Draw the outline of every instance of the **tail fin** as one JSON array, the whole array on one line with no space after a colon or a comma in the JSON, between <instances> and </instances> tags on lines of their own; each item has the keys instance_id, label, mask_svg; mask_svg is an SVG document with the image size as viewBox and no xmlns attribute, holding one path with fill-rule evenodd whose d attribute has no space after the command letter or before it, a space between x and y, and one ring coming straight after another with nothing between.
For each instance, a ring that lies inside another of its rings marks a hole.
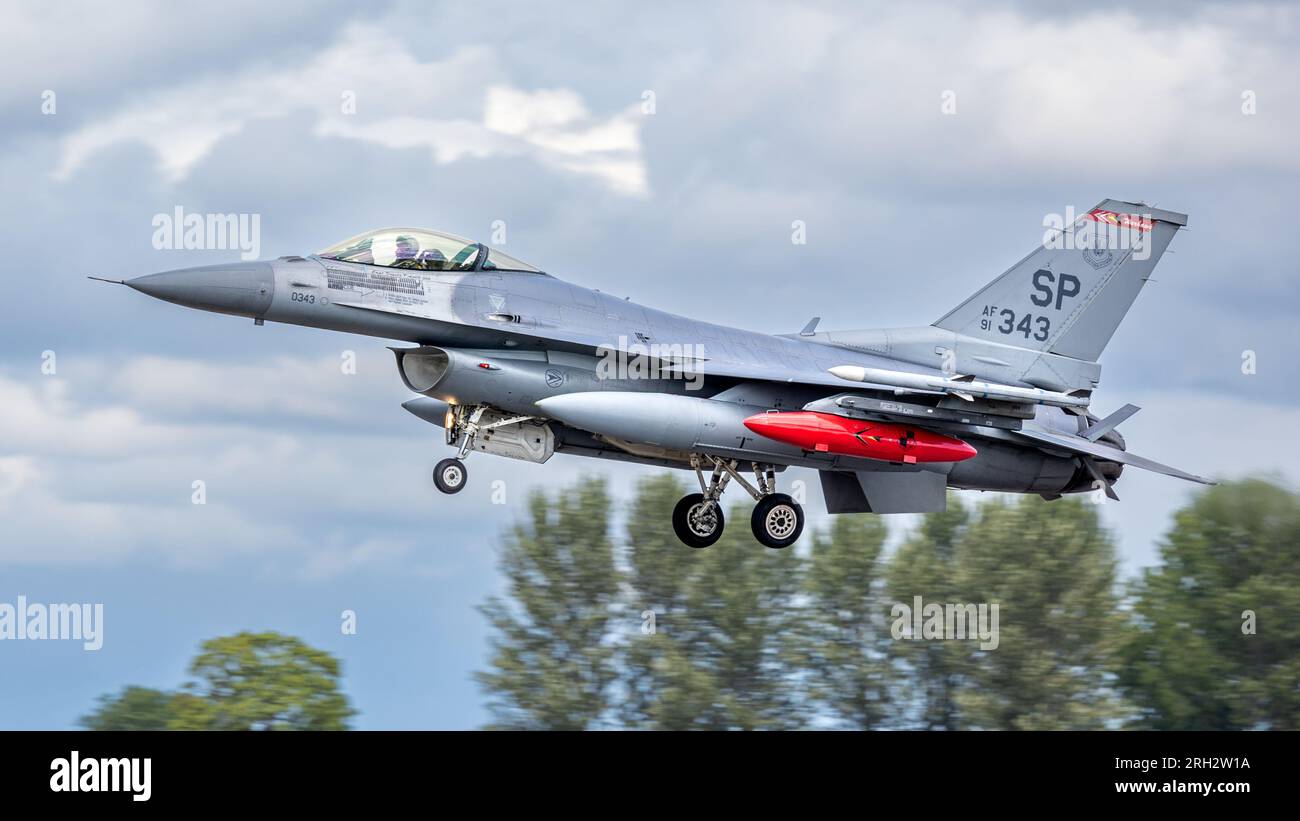
<instances>
[{"instance_id":1,"label":"tail fin","mask_svg":"<svg viewBox=\"0 0 1300 821\"><path fill-rule=\"evenodd\" d=\"M1096 362L1178 229L1186 225L1187 215L1151 208L1146 205L1107 199L1070 224L1049 231L1040 247L936 322L933 326L980 339Z\"/></svg>"}]
</instances>

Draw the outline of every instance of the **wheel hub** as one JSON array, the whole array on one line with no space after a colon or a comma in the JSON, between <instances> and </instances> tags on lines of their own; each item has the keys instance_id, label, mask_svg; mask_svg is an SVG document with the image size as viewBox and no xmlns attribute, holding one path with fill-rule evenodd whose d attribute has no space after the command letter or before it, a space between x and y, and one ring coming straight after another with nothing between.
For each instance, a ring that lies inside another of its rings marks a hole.
<instances>
[{"instance_id":1,"label":"wheel hub","mask_svg":"<svg viewBox=\"0 0 1300 821\"><path fill-rule=\"evenodd\" d=\"M712 534L717 526L717 519L714 503L704 502L692 506L687 517L690 528L695 534L701 537L706 537Z\"/></svg>"},{"instance_id":2,"label":"wheel hub","mask_svg":"<svg viewBox=\"0 0 1300 821\"><path fill-rule=\"evenodd\" d=\"M765 528L774 539L783 539L789 536L794 530L797 524L797 518L793 509L786 505L778 505L768 512L765 518Z\"/></svg>"}]
</instances>

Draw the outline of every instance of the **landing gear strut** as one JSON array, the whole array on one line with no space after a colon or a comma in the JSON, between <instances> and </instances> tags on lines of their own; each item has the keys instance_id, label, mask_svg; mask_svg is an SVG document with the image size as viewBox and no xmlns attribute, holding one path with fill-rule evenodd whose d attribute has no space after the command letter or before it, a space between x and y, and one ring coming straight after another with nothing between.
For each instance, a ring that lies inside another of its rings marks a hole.
<instances>
[{"instance_id":1,"label":"landing gear strut","mask_svg":"<svg viewBox=\"0 0 1300 821\"><path fill-rule=\"evenodd\" d=\"M804 523L802 507L786 494L776 492L775 471L772 467L751 462L757 486L752 485L737 470L738 462L707 455L692 454L691 461L701 487L701 493L691 493L678 502L673 514L673 526L678 538L691 547L699 548L711 546L720 538L725 524L720 498L729 482L734 479L758 502L751 517L751 528L756 539L768 548L781 549L793 544L801 535ZM706 481L702 468L708 462L712 468L711 477Z\"/></svg>"}]
</instances>

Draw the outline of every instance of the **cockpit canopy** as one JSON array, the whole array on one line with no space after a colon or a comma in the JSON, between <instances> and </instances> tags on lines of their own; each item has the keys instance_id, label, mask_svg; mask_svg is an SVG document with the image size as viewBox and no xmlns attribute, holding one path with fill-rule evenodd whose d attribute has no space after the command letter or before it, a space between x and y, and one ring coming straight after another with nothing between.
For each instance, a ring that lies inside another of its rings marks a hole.
<instances>
[{"instance_id":1,"label":"cockpit canopy","mask_svg":"<svg viewBox=\"0 0 1300 821\"><path fill-rule=\"evenodd\" d=\"M539 269L480 243L450 234L422 229L388 228L363 233L319 252L321 258L388 267L432 271L457 272L491 271L496 270L541 273Z\"/></svg>"}]
</instances>

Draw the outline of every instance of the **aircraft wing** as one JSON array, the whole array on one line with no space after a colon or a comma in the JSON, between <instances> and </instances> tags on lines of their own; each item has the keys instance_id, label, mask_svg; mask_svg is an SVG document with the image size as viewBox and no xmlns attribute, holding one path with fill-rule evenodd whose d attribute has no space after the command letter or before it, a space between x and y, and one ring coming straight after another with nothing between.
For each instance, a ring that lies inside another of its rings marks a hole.
<instances>
[{"instance_id":1,"label":"aircraft wing","mask_svg":"<svg viewBox=\"0 0 1300 821\"><path fill-rule=\"evenodd\" d=\"M778 360L743 362L712 355L701 360L664 362L681 366L686 373L702 373L708 377L822 386L839 389L876 389L893 392L895 386L847 381L829 373L829 368L839 364L861 362L868 365L884 365L904 369L909 367L902 363L885 361L873 356L772 336L766 338L788 354ZM535 340L538 346L568 350L593 355L612 348L608 336L584 333L570 328L541 325L500 324L476 320L473 327L500 335L501 339L526 337ZM417 307L404 307L387 304L336 300L338 306L420 319L430 319ZM925 391L909 391L915 393L929 393Z\"/></svg>"},{"instance_id":2,"label":"aircraft wing","mask_svg":"<svg viewBox=\"0 0 1300 821\"><path fill-rule=\"evenodd\" d=\"M1054 448L1123 464L1202 484L1212 485L1217 483L1210 480L1098 442L1093 442L1083 437L1047 431L1040 428L1025 427L1011 434Z\"/></svg>"}]
</instances>

